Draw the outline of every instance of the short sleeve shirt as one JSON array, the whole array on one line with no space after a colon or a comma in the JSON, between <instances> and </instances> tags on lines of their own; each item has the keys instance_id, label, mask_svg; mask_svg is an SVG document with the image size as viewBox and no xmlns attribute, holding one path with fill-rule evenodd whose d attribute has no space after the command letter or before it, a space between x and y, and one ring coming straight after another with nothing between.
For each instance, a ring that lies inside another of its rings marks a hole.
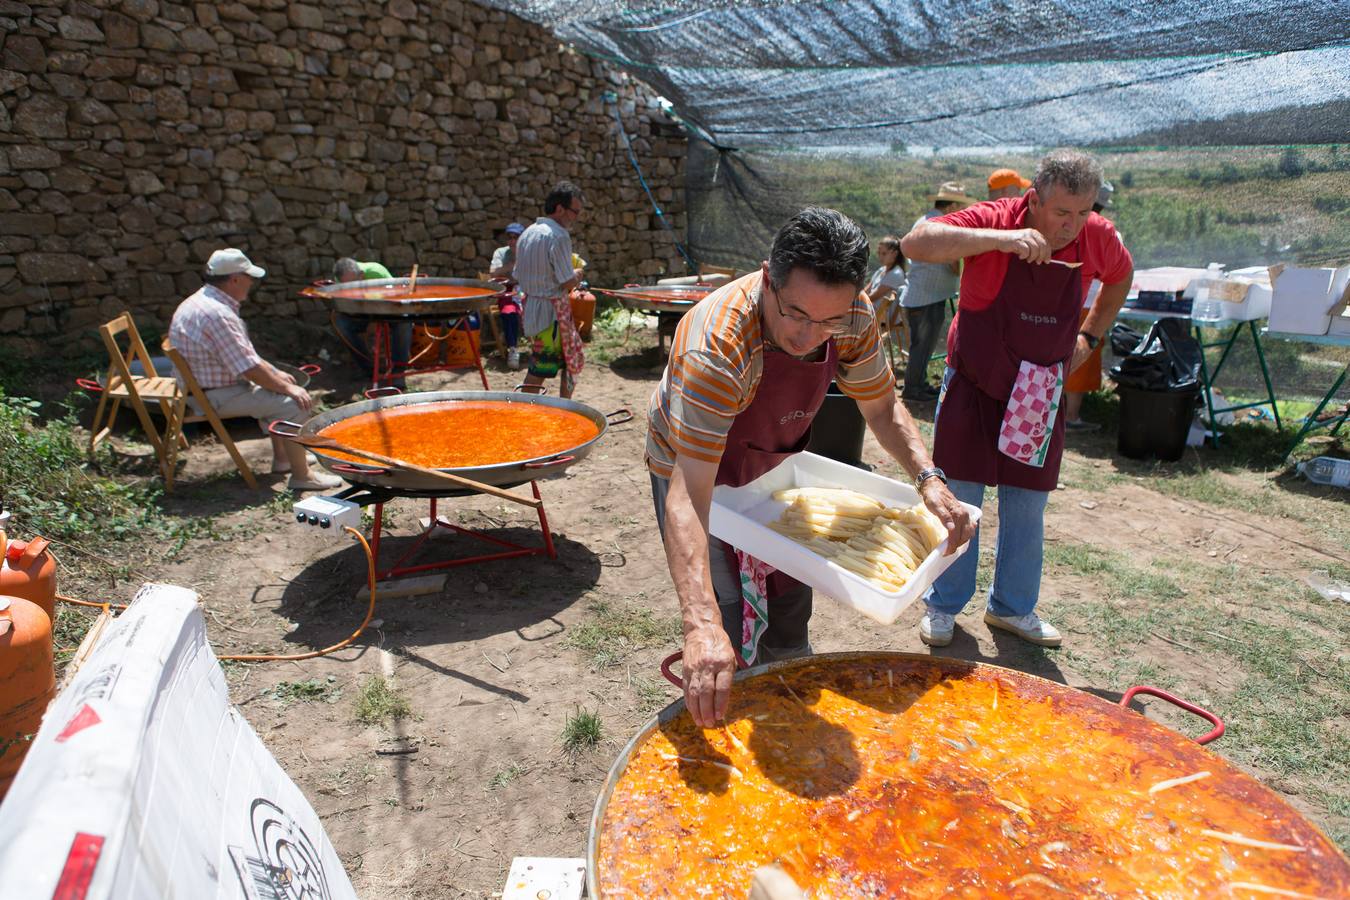
<instances>
[{"instance_id":1,"label":"short sleeve shirt","mask_svg":"<svg viewBox=\"0 0 1350 900\"><path fill-rule=\"evenodd\" d=\"M755 272L720 287L687 313L678 326L664 374L649 403L646 459L649 469L658 476L670 478L678 454L714 464L720 461L732 423L753 401L762 379L764 344L759 312L761 272ZM863 402L884 396L894 391L894 378L884 356L873 306L859 295L849 312L849 332L835 339L839 366L836 380L842 392Z\"/></svg>"},{"instance_id":2,"label":"short sleeve shirt","mask_svg":"<svg viewBox=\"0 0 1350 900\"><path fill-rule=\"evenodd\" d=\"M262 363L248 335L247 328L239 314L239 302L213 285L206 285L184 300L175 311L170 324L170 339L173 346L180 352L201 387L206 390L230 386L238 382L244 372Z\"/></svg>"},{"instance_id":3,"label":"short sleeve shirt","mask_svg":"<svg viewBox=\"0 0 1350 900\"><path fill-rule=\"evenodd\" d=\"M1053 254L1053 258L1084 263L1078 270L1083 280L1083 296L1087 295L1093 278L1099 278L1103 284L1114 284L1128 277L1133 269L1133 259L1110 221L1092 212L1075 242ZM960 284L959 309L985 309L992 303L1002 287L1011 255L996 250L965 258ZM1014 230L1026 227L1027 198L1019 197L982 202L939 218L935 221L959 227Z\"/></svg>"}]
</instances>

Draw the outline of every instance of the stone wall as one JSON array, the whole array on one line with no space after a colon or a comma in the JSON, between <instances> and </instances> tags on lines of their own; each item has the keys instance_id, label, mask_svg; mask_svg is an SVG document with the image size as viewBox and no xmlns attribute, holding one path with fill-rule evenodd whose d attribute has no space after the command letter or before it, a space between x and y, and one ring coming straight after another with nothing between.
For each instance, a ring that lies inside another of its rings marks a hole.
<instances>
[{"instance_id":1,"label":"stone wall","mask_svg":"<svg viewBox=\"0 0 1350 900\"><path fill-rule=\"evenodd\" d=\"M185 3L177 0L0 0L0 352L50 352L90 339L97 324L129 308L144 326L163 326L180 298L198 287L202 263L216 247L239 246L270 271L248 316L327 318L316 302L296 299L297 288L328 273L338 255L380 260L398 273L417 263L424 274L469 277L486 269L498 229L512 220L533 221L550 186L561 177L576 181L587 194L587 211L574 231L575 248L591 262L590 280L603 285L685 271L670 234L661 227L628 159L613 114L616 105L653 192L682 240L685 227L683 185L685 142L648 87L598 61L575 54L533 23L462 0L316 0L312 6L280 0Z\"/></svg>"}]
</instances>

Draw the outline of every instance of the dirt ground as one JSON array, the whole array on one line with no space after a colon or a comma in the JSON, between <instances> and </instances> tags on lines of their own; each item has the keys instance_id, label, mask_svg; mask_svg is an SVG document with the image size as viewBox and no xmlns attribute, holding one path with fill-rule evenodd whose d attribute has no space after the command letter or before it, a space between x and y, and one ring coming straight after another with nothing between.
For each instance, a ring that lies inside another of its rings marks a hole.
<instances>
[{"instance_id":1,"label":"dirt ground","mask_svg":"<svg viewBox=\"0 0 1350 900\"><path fill-rule=\"evenodd\" d=\"M637 332L611 363L593 362L583 374L576 398L606 413L626 406L637 415L632 423L613 427L587 460L541 487L559 554L452 568L439 594L380 600L372 625L354 646L319 660L227 666L234 701L315 805L362 898L479 898L500 894L513 856L584 856L592 807L611 760L654 710L678 697L657 673L660 659L675 649L674 641L616 642L602 661L578 647L578 629L641 609L651 610L665 635L678 612L656 530L642 456L645 406L656 380L651 333ZM207 610L210 637L218 652L300 652L333 644L350 634L363 615L364 556L351 538L294 523L281 479L265 479L263 497L246 490L220 447L200 432L171 507L214 515L219 539L197 538L177 559L154 568L152 577L197 589ZM1217 507L1152 489L1147 478L1121 478L1110 436L1075 443L1048 511L1048 548L1090 545L1145 566L1230 563L1256 572L1295 578L1346 555L1315 528L1278 515ZM1091 623L1090 610L1112 604L1095 581L1069 565L1048 565L1042 597L1047 617L1067 627L1065 650L1050 653L987 630L975 602L960 619L957 640L942 653L1021 669L1117 700L1131 675L1161 673L1178 692L1215 697L1214 683L1241 679L1186 638L1145 641L1125 651ZM921 604L886 628L819 597L811 633L816 650L881 649L926 653L917 633ZM506 538L537 545L542 535L531 511L488 497L442 501L442 515ZM353 702L364 680L381 674L408 697L413 715L387 726L362 726L353 715ZM569 756L561 744L565 721L580 709L599 713L604 733L597 747ZM401 500L390 505L388 551L408 546L426 503ZM1344 819L1304 800L1299 784L1252 765L1325 829L1344 828ZM415 377L413 387L478 388L476 372ZM267 471L267 449L244 422L234 429L256 470ZM340 380L340 366L318 379L331 406L353 395L357 383ZM433 541L424 559L460 557L474 550L467 538ZM899 472L869 436L864 458L885 474ZM1149 703L1147 713L1195 735L1200 727ZM496 364L488 374L494 388L507 388L519 378ZM286 688L301 682L321 686L303 698ZM1343 666L1344 643L1338 658L1308 664ZM914 408L919 419L932 419L929 404Z\"/></svg>"}]
</instances>

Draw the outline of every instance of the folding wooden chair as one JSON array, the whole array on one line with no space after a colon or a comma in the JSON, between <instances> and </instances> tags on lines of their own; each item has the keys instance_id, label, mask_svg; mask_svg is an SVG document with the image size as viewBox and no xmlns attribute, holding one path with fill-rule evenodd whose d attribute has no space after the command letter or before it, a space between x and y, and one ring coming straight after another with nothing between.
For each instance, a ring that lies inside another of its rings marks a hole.
<instances>
[{"instance_id":1,"label":"folding wooden chair","mask_svg":"<svg viewBox=\"0 0 1350 900\"><path fill-rule=\"evenodd\" d=\"M172 376L158 374L129 312L124 314L98 328L109 354L110 366L93 422L90 445L91 451L109 436L122 402L128 402L136 413L142 427L156 454L167 491L172 491L178 452L188 446L181 430L187 398ZM164 419L162 433L146 407L147 401L157 403ZM133 376L129 368L133 360L139 361L145 375ZM127 336L127 351L122 350L117 338L124 332Z\"/></svg>"},{"instance_id":2,"label":"folding wooden chair","mask_svg":"<svg viewBox=\"0 0 1350 900\"><path fill-rule=\"evenodd\" d=\"M897 306L897 298L893 293L876 308L877 320L885 349L891 368L900 375L908 362L908 326L903 310ZM894 325L889 324L889 320L894 315L896 319Z\"/></svg>"},{"instance_id":3,"label":"folding wooden chair","mask_svg":"<svg viewBox=\"0 0 1350 900\"><path fill-rule=\"evenodd\" d=\"M189 424L205 421L209 422L215 434L228 451L238 470L249 488L255 490L259 487L251 468L243 457L222 421L197 381L188 364L179 351L171 345L169 339L165 338L161 345L171 362L187 392L198 408L202 410L201 415L190 411L182 420L183 424Z\"/></svg>"}]
</instances>

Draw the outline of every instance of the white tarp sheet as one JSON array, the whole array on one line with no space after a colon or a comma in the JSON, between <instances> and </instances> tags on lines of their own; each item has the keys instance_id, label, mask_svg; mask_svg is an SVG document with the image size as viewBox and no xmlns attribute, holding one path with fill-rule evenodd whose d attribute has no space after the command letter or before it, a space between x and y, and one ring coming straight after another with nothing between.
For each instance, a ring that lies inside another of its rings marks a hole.
<instances>
[{"instance_id":1,"label":"white tarp sheet","mask_svg":"<svg viewBox=\"0 0 1350 900\"><path fill-rule=\"evenodd\" d=\"M223 672L208 644L195 592L174 586L146 585L112 626L83 668L52 704L23 766L0 810L0 864L5 898L146 898L248 898L252 900L355 900L355 893L315 811L229 700Z\"/></svg>"}]
</instances>

